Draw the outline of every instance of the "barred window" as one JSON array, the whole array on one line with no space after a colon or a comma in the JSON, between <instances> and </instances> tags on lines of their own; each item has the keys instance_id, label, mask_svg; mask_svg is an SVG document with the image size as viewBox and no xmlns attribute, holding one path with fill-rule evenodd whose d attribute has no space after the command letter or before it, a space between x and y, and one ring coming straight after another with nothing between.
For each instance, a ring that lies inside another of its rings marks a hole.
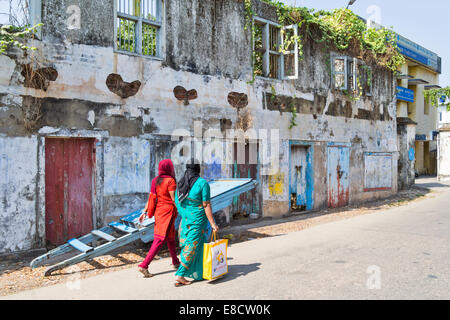
<instances>
[{"instance_id":1,"label":"barred window","mask_svg":"<svg viewBox=\"0 0 450 320\"><path fill-rule=\"evenodd\" d=\"M258 17L254 17L253 24L253 46L254 56L253 64L254 74L261 77L276 79L298 79L298 45L297 40L298 32L297 25L289 26L281 26L275 23Z\"/></svg>"},{"instance_id":2,"label":"barred window","mask_svg":"<svg viewBox=\"0 0 450 320\"><path fill-rule=\"evenodd\" d=\"M161 0L116 0L116 50L120 52L127 52L135 54L147 56L160 57L160 37L162 21L162 4Z\"/></svg>"},{"instance_id":3,"label":"barred window","mask_svg":"<svg viewBox=\"0 0 450 320\"><path fill-rule=\"evenodd\" d=\"M372 96L372 69L362 61L358 59L345 56L333 56L332 54L331 61L333 87L336 89L357 93L366 96Z\"/></svg>"}]
</instances>

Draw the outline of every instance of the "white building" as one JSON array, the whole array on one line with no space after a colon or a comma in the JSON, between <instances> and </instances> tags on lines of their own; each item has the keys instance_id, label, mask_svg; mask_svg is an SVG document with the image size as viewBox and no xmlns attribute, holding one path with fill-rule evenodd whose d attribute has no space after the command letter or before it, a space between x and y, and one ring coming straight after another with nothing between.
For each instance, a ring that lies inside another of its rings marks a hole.
<instances>
[{"instance_id":1,"label":"white building","mask_svg":"<svg viewBox=\"0 0 450 320\"><path fill-rule=\"evenodd\" d=\"M444 124L450 124L450 111L448 110L446 105L440 105L438 108L438 128L442 128Z\"/></svg>"},{"instance_id":2,"label":"white building","mask_svg":"<svg viewBox=\"0 0 450 320\"><path fill-rule=\"evenodd\" d=\"M443 102L438 108L438 127L439 131L438 146L438 152L437 159L438 157L437 171L439 181L450 181L450 112L447 107ZM447 99L446 103L450 102Z\"/></svg>"}]
</instances>

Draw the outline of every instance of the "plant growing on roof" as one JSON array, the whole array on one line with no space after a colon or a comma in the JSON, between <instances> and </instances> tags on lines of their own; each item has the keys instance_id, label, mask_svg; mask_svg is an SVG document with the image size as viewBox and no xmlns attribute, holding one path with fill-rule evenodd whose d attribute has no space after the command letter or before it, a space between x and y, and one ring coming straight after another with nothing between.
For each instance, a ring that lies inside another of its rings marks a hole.
<instances>
[{"instance_id":1,"label":"plant growing on roof","mask_svg":"<svg viewBox=\"0 0 450 320\"><path fill-rule=\"evenodd\" d=\"M438 107L442 98L444 98L445 99L443 103L441 103L441 104L446 106L448 111L450 111L450 102L446 102L449 100L446 98L450 97L450 87L443 87L445 88L440 88L424 90L423 93L424 93L424 97L427 101L427 102L432 104L433 106Z\"/></svg>"},{"instance_id":2,"label":"plant growing on roof","mask_svg":"<svg viewBox=\"0 0 450 320\"><path fill-rule=\"evenodd\" d=\"M308 38L317 43L321 43L325 45L330 49L335 49L339 51L349 51L355 56L367 62L372 62L395 72L401 65L405 63L405 59L400 53L396 44L395 34L392 30L385 28L378 29L372 28L367 28L366 24L355 14L350 9L337 9L330 11L299 8L287 5L279 1L271 0L260 0L276 7L279 23L285 26L293 24L297 24L305 41ZM246 16L246 30L251 24L253 40L255 33L255 29L251 19L255 14L252 8L252 0L245 0ZM300 42L302 36L289 35L286 40L286 45L292 44L296 40ZM299 58L303 58L302 46L299 42ZM281 53L286 48L280 48ZM253 54L255 58L255 52Z\"/></svg>"}]
</instances>

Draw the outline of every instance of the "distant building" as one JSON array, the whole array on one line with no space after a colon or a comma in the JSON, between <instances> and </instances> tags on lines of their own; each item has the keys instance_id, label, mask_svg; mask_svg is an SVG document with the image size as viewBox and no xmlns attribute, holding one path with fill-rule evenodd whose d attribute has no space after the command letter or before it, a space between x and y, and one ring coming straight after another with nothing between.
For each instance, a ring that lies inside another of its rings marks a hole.
<instances>
[{"instance_id":1,"label":"distant building","mask_svg":"<svg viewBox=\"0 0 450 320\"><path fill-rule=\"evenodd\" d=\"M438 140L437 171L438 181L446 181L450 180L450 112L444 104L443 105L444 101L440 100L442 104L438 107L438 123L439 133ZM444 102L448 102L448 100Z\"/></svg>"},{"instance_id":2,"label":"distant building","mask_svg":"<svg viewBox=\"0 0 450 320\"><path fill-rule=\"evenodd\" d=\"M450 124L450 110L449 112L446 105L440 105L438 108L438 128L442 128L445 124Z\"/></svg>"},{"instance_id":3,"label":"distant building","mask_svg":"<svg viewBox=\"0 0 450 320\"><path fill-rule=\"evenodd\" d=\"M397 71L401 72L397 77L397 126L399 150L399 180L399 189L404 189L414 184L416 174L421 175L437 175L437 145L436 141L437 133L438 113L437 109L427 102L424 96L424 90L435 88L439 88L439 77L442 63L441 58L435 53L404 37L397 34L397 45L400 51L406 59L406 63ZM382 26L370 20L367 25L376 28L381 28Z\"/></svg>"},{"instance_id":4,"label":"distant building","mask_svg":"<svg viewBox=\"0 0 450 320\"><path fill-rule=\"evenodd\" d=\"M437 149L436 139L437 133L437 128L438 110L425 100L424 95L424 90L435 88L439 88L439 76L441 73L441 59L438 55L411 41L399 35L397 35L397 43L400 51L408 61L401 67L401 73L398 77L397 84L398 88L397 99L397 116L400 123L404 122L405 118L411 120L417 124L415 127L414 144L415 163L414 164L415 173L422 175L427 174L432 175L436 175ZM409 125L413 125L411 121L407 121Z\"/></svg>"}]
</instances>

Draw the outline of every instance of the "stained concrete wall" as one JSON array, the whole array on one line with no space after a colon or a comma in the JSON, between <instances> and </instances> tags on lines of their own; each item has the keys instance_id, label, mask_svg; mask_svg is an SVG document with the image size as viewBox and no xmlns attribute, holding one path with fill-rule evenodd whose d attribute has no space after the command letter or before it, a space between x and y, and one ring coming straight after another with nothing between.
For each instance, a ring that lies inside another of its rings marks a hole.
<instances>
[{"instance_id":1,"label":"stained concrete wall","mask_svg":"<svg viewBox=\"0 0 450 320\"><path fill-rule=\"evenodd\" d=\"M166 64L175 70L184 70L204 75L221 76L234 79L245 79L251 71L251 38L249 32L243 32L245 24L245 14L243 1L213 1L193 0L187 5L185 0L166 1Z\"/></svg>"},{"instance_id":2,"label":"stained concrete wall","mask_svg":"<svg viewBox=\"0 0 450 320\"><path fill-rule=\"evenodd\" d=\"M37 206L40 200L37 190L39 184L38 163L37 149L38 151L38 142L36 136L32 137L12 137L0 136L0 239L0 252L29 250L28 249L41 246L44 233L43 225L38 217Z\"/></svg>"},{"instance_id":3,"label":"stained concrete wall","mask_svg":"<svg viewBox=\"0 0 450 320\"><path fill-rule=\"evenodd\" d=\"M109 47L113 45L114 37L114 1L108 0L98 0L94 1L82 0L41 0L42 4L42 9L41 18L43 23L42 30L42 36L44 41L52 43L59 43L63 45L67 43L74 44L82 44Z\"/></svg>"},{"instance_id":4,"label":"stained concrete wall","mask_svg":"<svg viewBox=\"0 0 450 320\"><path fill-rule=\"evenodd\" d=\"M327 207L327 142L349 143L351 147L350 162L350 202L355 203L389 195L397 191L397 135L394 78L389 71L373 66L373 95L355 102L347 98L343 92L331 90L331 76L329 70L329 52L324 52L318 44L306 42L298 80L288 81L256 79L254 83L247 82L252 78L250 30L244 30L245 12L243 1L166 1L165 36L165 59L159 60L118 53L112 47L110 28L105 27L112 21L109 1L100 1L94 4L79 0L81 7L102 12L98 25L87 26L75 32L58 20L65 8L54 3L55 14L50 13L51 1L43 8L49 24L43 31L44 41L33 42L37 49L34 64L38 67L51 67L57 71L57 78L48 82L46 88L24 87L23 65L30 63L29 59L15 53L1 58L0 91L2 105L0 109L0 132L9 147L1 151L3 158L13 161L22 147L28 154L37 155L22 163L26 171L41 178L12 182L36 193L41 199L25 200L16 196L13 206L24 207L20 214L37 219L39 228L32 228L19 239L6 234L1 238L5 244L0 252L41 246L45 239L45 137L89 137L97 139L95 172L96 178L96 194L94 198L94 222L98 227L112 219L140 208L145 204L150 180L155 176L158 161L171 157L178 143L170 138L174 132L194 136L196 122L201 124L200 134L213 129L224 135L228 129L262 129L270 137L272 129L278 129L279 153L268 151L269 157L279 162L279 170L271 175L259 170L258 198L265 216L278 216L290 211L289 176L289 141L305 141L313 144L314 192L314 209ZM364 152L387 152L393 155L392 176L393 188L386 191L364 192ZM141 85L135 95L125 99L108 90L106 80L111 73L119 74L125 82L140 81ZM225 163L219 160L202 171L208 178L231 177L234 163ZM177 86L196 90L198 97L187 104L175 98L173 89ZM245 93L249 105L239 111L228 103L229 92ZM276 9L266 4L255 2L255 9L259 16L276 21ZM31 132L25 131L26 110L40 112L41 117ZM297 126L289 130L292 115L285 106L292 101L297 111ZM13 142L16 137L39 142L20 147ZM0 193L10 196L11 191L2 183ZM182 162L176 168L178 179L182 173ZM225 157L230 155L231 148L225 148ZM26 98L32 102L24 108ZM97 28L105 29L95 36ZM12 208L5 216L13 216ZM188 156L197 154L191 149ZM233 145L228 140L224 146Z\"/></svg>"},{"instance_id":5,"label":"stained concrete wall","mask_svg":"<svg viewBox=\"0 0 450 320\"><path fill-rule=\"evenodd\" d=\"M398 167L398 189L401 190L406 189L414 185L415 181L415 165L416 157L415 136L416 130L415 132L416 123L409 119L410 118L402 117L397 119L398 143L399 152Z\"/></svg>"}]
</instances>

